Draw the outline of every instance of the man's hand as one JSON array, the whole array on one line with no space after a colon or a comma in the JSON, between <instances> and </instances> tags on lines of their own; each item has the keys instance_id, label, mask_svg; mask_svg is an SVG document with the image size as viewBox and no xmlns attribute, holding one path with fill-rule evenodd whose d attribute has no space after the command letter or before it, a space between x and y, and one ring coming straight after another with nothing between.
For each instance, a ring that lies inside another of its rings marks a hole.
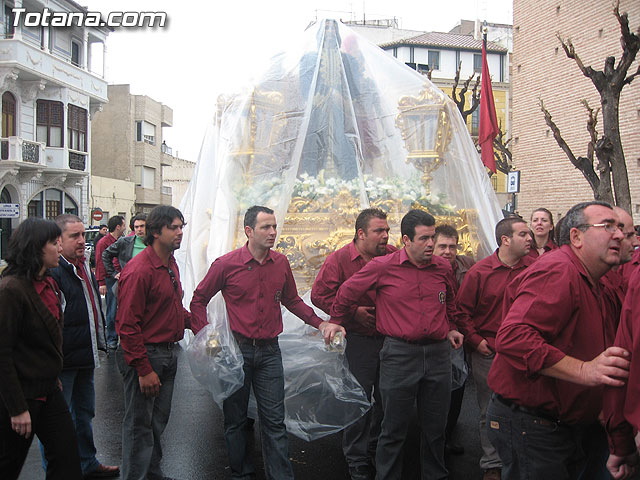
<instances>
[{"instance_id":1,"label":"man's hand","mask_svg":"<svg viewBox=\"0 0 640 480\"><path fill-rule=\"evenodd\" d=\"M160 387L162 385L157 374L153 371L148 374L143 376L139 376L139 382L141 391L144 395L149 396L158 396Z\"/></svg>"},{"instance_id":2,"label":"man's hand","mask_svg":"<svg viewBox=\"0 0 640 480\"><path fill-rule=\"evenodd\" d=\"M346 338L346 333L345 329L341 326L333 323L325 322L321 322L318 328L323 335L325 343L328 344L330 343L336 333L340 331Z\"/></svg>"},{"instance_id":3,"label":"man's hand","mask_svg":"<svg viewBox=\"0 0 640 480\"><path fill-rule=\"evenodd\" d=\"M607 462L607 468L614 479L625 479L630 477L637 470L638 462L638 453L635 452L625 457L619 456L611 454Z\"/></svg>"},{"instance_id":4,"label":"man's hand","mask_svg":"<svg viewBox=\"0 0 640 480\"><path fill-rule=\"evenodd\" d=\"M31 429L32 427L31 422L31 418L28 410L18 415L10 417L11 427L18 435L23 436L28 439L31 435Z\"/></svg>"},{"instance_id":5,"label":"man's hand","mask_svg":"<svg viewBox=\"0 0 640 480\"><path fill-rule=\"evenodd\" d=\"M477 347L476 349L478 353L484 356L488 357L494 354L494 353L489 346L487 340L483 339Z\"/></svg>"},{"instance_id":6,"label":"man's hand","mask_svg":"<svg viewBox=\"0 0 640 480\"><path fill-rule=\"evenodd\" d=\"M106 295L107 291L107 289L106 285L100 285L99 288L99 292L102 296Z\"/></svg>"},{"instance_id":7,"label":"man's hand","mask_svg":"<svg viewBox=\"0 0 640 480\"><path fill-rule=\"evenodd\" d=\"M463 344L464 337L463 334L456 330L450 330L447 336L447 338L454 349L459 349Z\"/></svg>"},{"instance_id":8,"label":"man's hand","mask_svg":"<svg viewBox=\"0 0 640 480\"><path fill-rule=\"evenodd\" d=\"M359 324L366 327L374 329L376 328L375 307L371 306L358 306L354 316L354 320Z\"/></svg>"},{"instance_id":9,"label":"man's hand","mask_svg":"<svg viewBox=\"0 0 640 480\"><path fill-rule=\"evenodd\" d=\"M114 275L114 279L119 280L120 276L120 273L122 272L118 272Z\"/></svg>"},{"instance_id":10,"label":"man's hand","mask_svg":"<svg viewBox=\"0 0 640 480\"><path fill-rule=\"evenodd\" d=\"M587 362L582 363L579 374L581 380L580 383L587 386L595 386L603 384L613 386L623 386L625 382L620 379L627 379L629 375L629 369L630 365L629 356L629 352L622 348L613 346L608 348L602 353L592 360Z\"/></svg>"}]
</instances>

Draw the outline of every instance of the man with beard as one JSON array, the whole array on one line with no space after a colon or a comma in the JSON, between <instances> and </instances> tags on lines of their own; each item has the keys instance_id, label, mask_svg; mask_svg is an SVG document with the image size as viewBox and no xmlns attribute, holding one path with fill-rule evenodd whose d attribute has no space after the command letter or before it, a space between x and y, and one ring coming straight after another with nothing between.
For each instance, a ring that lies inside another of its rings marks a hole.
<instances>
[{"instance_id":1,"label":"man with beard","mask_svg":"<svg viewBox=\"0 0 640 480\"><path fill-rule=\"evenodd\" d=\"M185 224L182 213L172 206L158 206L151 211L146 221L146 248L131 260L121 274L119 282L116 327L121 340L116 355L116 359L124 384L124 407L122 446L122 476L124 480L161 480L165 478L160 467L162 455L161 436L169 419L178 356L176 343L183 338L184 328L190 328L190 315L182 305L183 293L178 269L173 253L181 244Z\"/></svg>"},{"instance_id":2,"label":"man with beard","mask_svg":"<svg viewBox=\"0 0 640 480\"><path fill-rule=\"evenodd\" d=\"M382 346L383 338L376 330L375 301L375 291L369 290L352 306L352 314L342 323L349 336L345 352L350 370L363 388L369 399L374 395L374 403L372 409L356 422L344 429L343 436L343 450L352 480L364 480L373 478L372 468L375 460L375 448L382 418L382 409L378 383L379 369L379 353ZM311 292L311 302L329 315L331 307L340 286L375 257L394 252L396 248L388 245L389 231L386 213L379 209L371 208L361 211L356 220L355 227L356 232L352 242L328 256L317 276Z\"/></svg>"}]
</instances>

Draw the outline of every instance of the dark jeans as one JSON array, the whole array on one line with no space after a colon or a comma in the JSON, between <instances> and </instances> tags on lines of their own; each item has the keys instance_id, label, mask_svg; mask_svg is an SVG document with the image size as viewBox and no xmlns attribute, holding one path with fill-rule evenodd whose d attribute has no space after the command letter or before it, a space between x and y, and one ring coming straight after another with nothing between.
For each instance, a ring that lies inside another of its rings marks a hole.
<instances>
[{"instance_id":1,"label":"dark jeans","mask_svg":"<svg viewBox=\"0 0 640 480\"><path fill-rule=\"evenodd\" d=\"M71 413L76 433L83 474L86 475L96 470L99 466L99 462L96 457L96 449L93 438L92 421L95 414L94 368L64 369L59 376L63 388L62 393ZM43 445L40 443L43 467L46 471L46 462Z\"/></svg>"},{"instance_id":2,"label":"dark jeans","mask_svg":"<svg viewBox=\"0 0 640 480\"><path fill-rule=\"evenodd\" d=\"M48 463L46 474L46 480L83 480L78 451L76 435L69 409L61 392L57 389L46 397L46 401L27 400L32 426L32 435L28 439L15 433L11 427L10 416L3 403L0 401L0 477L4 480L16 480L19 475L35 434L44 446L45 456Z\"/></svg>"},{"instance_id":3,"label":"dark jeans","mask_svg":"<svg viewBox=\"0 0 640 480\"><path fill-rule=\"evenodd\" d=\"M422 480L437 480L449 478L444 459L444 435L451 390L451 367L449 342L445 340L425 345L410 344L387 336L380 354L380 386L384 415L376 452L376 478L380 480L400 480L402 476L403 460L402 451L414 408L416 402L421 430L420 452Z\"/></svg>"},{"instance_id":4,"label":"dark jeans","mask_svg":"<svg viewBox=\"0 0 640 480\"><path fill-rule=\"evenodd\" d=\"M248 403L250 391L252 386L256 398L260 427L262 450L266 478L276 480L294 479L288 451L288 439L284 420L285 416L284 401L284 380L281 353L277 342L259 347L244 342L239 344L244 360L244 385L223 402L225 440L233 479L249 479L255 477L255 470L246 453L246 428Z\"/></svg>"},{"instance_id":5,"label":"dark jeans","mask_svg":"<svg viewBox=\"0 0 640 480\"><path fill-rule=\"evenodd\" d=\"M350 371L364 390L369 400L374 397L373 407L360 419L344 429L343 436L343 451L349 467L368 466L373 465L375 461L375 453L382 417L382 407L378 382L379 374L379 356L384 338L379 336L374 337L358 335L353 333L349 335L345 352Z\"/></svg>"},{"instance_id":6,"label":"dark jeans","mask_svg":"<svg viewBox=\"0 0 640 480\"><path fill-rule=\"evenodd\" d=\"M118 337L115 328L115 320L117 308L117 298L113 291L113 287L117 284L117 280L110 277L105 277L105 283L107 288L106 299L106 341L108 346L112 348L116 347L118 343Z\"/></svg>"},{"instance_id":7,"label":"dark jeans","mask_svg":"<svg viewBox=\"0 0 640 480\"><path fill-rule=\"evenodd\" d=\"M121 479L126 480L158 480L164 478L160 465L162 457L161 437L170 417L172 397L177 366L177 345L171 347L147 345L147 355L153 369L160 379L161 385L159 395L154 397L144 395L140 390L139 379L136 369L126 364L123 351L119 347L116 353L116 359L124 384L124 414L122 430L122 468Z\"/></svg>"},{"instance_id":8,"label":"dark jeans","mask_svg":"<svg viewBox=\"0 0 640 480\"><path fill-rule=\"evenodd\" d=\"M586 427L555 422L520 410L505 404L494 395L489 404L486 416L489 440L496 448L503 464L502 480L535 479L572 480L577 478L583 467L585 458L581 447Z\"/></svg>"}]
</instances>

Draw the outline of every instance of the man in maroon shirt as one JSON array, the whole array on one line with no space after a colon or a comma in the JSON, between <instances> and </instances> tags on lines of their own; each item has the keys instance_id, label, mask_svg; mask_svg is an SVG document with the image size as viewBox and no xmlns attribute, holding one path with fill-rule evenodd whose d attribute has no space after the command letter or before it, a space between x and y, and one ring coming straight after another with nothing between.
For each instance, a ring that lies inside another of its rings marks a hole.
<instances>
[{"instance_id":1,"label":"man in maroon shirt","mask_svg":"<svg viewBox=\"0 0 640 480\"><path fill-rule=\"evenodd\" d=\"M509 282L534 261L528 254L531 247L532 237L526 221L518 217L512 217L499 220L494 231L499 248L490 256L480 261L470 268L463 282L456 298L459 312L458 324L465 337L465 342L471 349L470 357L478 404L480 408L480 437L483 454L480 460L480 466L484 471L483 480L499 480L501 475L502 462L496 450L487 437L486 422L486 412L492 393L487 383L487 377L495 355L495 337L502 320L504 291Z\"/></svg>"},{"instance_id":2,"label":"man in maroon shirt","mask_svg":"<svg viewBox=\"0 0 640 480\"><path fill-rule=\"evenodd\" d=\"M453 321L456 315L455 300L455 279L449 261L433 255L435 232L435 218L422 210L411 210L401 220L401 230L404 249L374 259L340 286L331 310L332 321L340 323L351 317L353 307L366 292L375 290L376 320L377 330L386 337L380 355L380 389L384 414L376 452L376 476L385 480L400 479L402 475L403 447L416 402L421 426L421 467L423 479L446 479L448 474L444 461L444 432L450 399L451 377L450 344L461 348L463 336L455 328Z\"/></svg>"},{"instance_id":3,"label":"man in maroon shirt","mask_svg":"<svg viewBox=\"0 0 640 480\"><path fill-rule=\"evenodd\" d=\"M183 294L178 269L173 253L181 244L184 219L180 211L172 206L157 206L149 213L146 225L146 248L129 262L121 274L119 282L116 327L121 341L115 356L123 379L125 411L123 421L122 450L122 476L123 480L156 479L165 478L160 467L162 452L160 438L169 419L177 360L176 342L182 339L185 328L191 328L189 312L182 305Z\"/></svg>"},{"instance_id":4,"label":"man in maroon shirt","mask_svg":"<svg viewBox=\"0 0 640 480\"><path fill-rule=\"evenodd\" d=\"M330 341L338 330L344 334L344 328L321 320L299 296L288 260L285 256L272 250L277 234L277 225L273 210L262 206L253 206L247 210L244 219L244 230L248 240L246 245L216 259L194 293L191 304L195 333L207 323L206 307L214 295L221 291L226 305L230 327L243 355L244 385L223 402L226 441L232 478L253 478L256 474L246 452L246 429L249 394L252 387L256 398L261 432L262 448L266 478L278 480L293 479L293 472L288 453L288 441L284 418L284 379L281 355L277 337L282 331L281 304L304 321L322 331L326 342Z\"/></svg>"},{"instance_id":5,"label":"man in maroon shirt","mask_svg":"<svg viewBox=\"0 0 640 480\"><path fill-rule=\"evenodd\" d=\"M125 228L124 217L117 215L110 218L108 222L109 233L98 242L95 248L96 257L96 269L95 273L99 286L100 295L106 295L106 316L107 344L108 348L114 349L117 347L118 339L115 330L115 321L117 306L116 296L113 289L117 283L117 279L106 274L106 270L102 259L102 255L105 249L118 240L124 232ZM118 273L121 269L117 259L113 259L113 264Z\"/></svg>"},{"instance_id":6,"label":"man in maroon shirt","mask_svg":"<svg viewBox=\"0 0 640 480\"><path fill-rule=\"evenodd\" d=\"M451 349L452 361L452 380L464 378L462 386L457 386L452 383L450 406L445 433L445 452L454 455L464 455L464 447L453 440L453 432L457 423L461 409L465 390L466 372L460 370L455 364L465 363L465 356L464 349ZM459 288L467 272L475 263L474 259L465 255L458 255L459 236L457 230L451 225L444 224L436 226L436 232L434 251L434 255L447 259L451 264L456 280L456 286Z\"/></svg>"},{"instance_id":7,"label":"man in maroon shirt","mask_svg":"<svg viewBox=\"0 0 640 480\"><path fill-rule=\"evenodd\" d=\"M372 392L375 398L372 409L360 419L343 430L343 451L348 464L351 479L356 480L373 478L372 466L375 460L375 447L382 417L382 410L378 384L379 368L379 353L382 346L383 337L377 333L375 323L375 291L367 291L352 307L352 313L343 324L349 336L345 352L350 370L363 388L371 401ZM354 240L345 246L328 256L317 276L311 292L311 302L329 315L339 286L375 257L396 251L395 247L388 245L389 231L386 213L378 209L370 208L361 211L356 220Z\"/></svg>"},{"instance_id":8,"label":"man in maroon shirt","mask_svg":"<svg viewBox=\"0 0 640 480\"><path fill-rule=\"evenodd\" d=\"M505 315L496 338L496 355L488 379L489 387L495 392L487 411L490 441L496 448L503 462L503 478L545 478L562 479L577 478L585 461L581 456L584 433L597 421L602 408L603 385L621 386L628 375L629 352L619 347L605 348L609 319L600 278L620 260L621 225L615 213L608 204L600 202L584 202L571 208L565 217L560 232L560 248L545 254L511 282L505 294L504 306Z\"/></svg>"}]
</instances>

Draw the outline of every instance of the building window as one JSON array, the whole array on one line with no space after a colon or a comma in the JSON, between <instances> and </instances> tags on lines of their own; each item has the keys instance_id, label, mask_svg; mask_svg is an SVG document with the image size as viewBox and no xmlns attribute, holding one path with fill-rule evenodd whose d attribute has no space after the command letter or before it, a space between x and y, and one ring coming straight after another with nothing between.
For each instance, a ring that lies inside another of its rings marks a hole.
<instances>
[{"instance_id":1,"label":"building window","mask_svg":"<svg viewBox=\"0 0 640 480\"><path fill-rule=\"evenodd\" d=\"M417 71L421 73L426 74L430 71L429 65L421 64L417 64Z\"/></svg>"},{"instance_id":2,"label":"building window","mask_svg":"<svg viewBox=\"0 0 640 480\"><path fill-rule=\"evenodd\" d=\"M155 125L145 121L136 121L136 141L143 141L151 145L155 145Z\"/></svg>"},{"instance_id":3,"label":"building window","mask_svg":"<svg viewBox=\"0 0 640 480\"><path fill-rule=\"evenodd\" d=\"M414 47L410 47L410 63L415 63L414 54ZM414 68L415 70L415 67Z\"/></svg>"},{"instance_id":4,"label":"building window","mask_svg":"<svg viewBox=\"0 0 640 480\"><path fill-rule=\"evenodd\" d=\"M151 189L155 188L155 173L156 169L151 167L143 166L137 166L136 169L136 185L141 187Z\"/></svg>"},{"instance_id":5,"label":"building window","mask_svg":"<svg viewBox=\"0 0 640 480\"><path fill-rule=\"evenodd\" d=\"M12 38L15 32L14 21L14 14L11 6L5 4L4 15L4 23L5 21L4 30L4 38L8 39Z\"/></svg>"},{"instance_id":6,"label":"building window","mask_svg":"<svg viewBox=\"0 0 640 480\"><path fill-rule=\"evenodd\" d=\"M87 151L87 144L86 140L87 134L87 111L79 107L69 104L68 109L68 148L85 152Z\"/></svg>"},{"instance_id":7,"label":"building window","mask_svg":"<svg viewBox=\"0 0 640 480\"><path fill-rule=\"evenodd\" d=\"M479 123L480 109L478 106L473 112L471 118L471 135L474 136L478 136L479 134Z\"/></svg>"},{"instance_id":8,"label":"building window","mask_svg":"<svg viewBox=\"0 0 640 480\"><path fill-rule=\"evenodd\" d=\"M429 50L428 53L428 65L431 70L439 70L440 68L440 52L438 51L433 51Z\"/></svg>"},{"instance_id":9,"label":"building window","mask_svg":"<svg viewBox=\"0 0 640 480\"><path fill-rule=\"evenodd\" d=\"M397 47L394 47L393 50L393 56L397 58Z\"/></svg>"},{"instance_id":10,"label":"building window","mask_svg":"<svg viewBox=\"0 0 640 480\"><path fill-rule=\"evenodd\" d=\"M37 100L37 119L36 140L45 144L50 147L63 147L63 103L45 100Z\"/></svg>"},{"instance_id":11,"label":"building window","mask_svg":"<svg viewBox=\"0 0 640 480\"><path fill-rule=\"evenodd\" d=\"M474 54L474 72L479 74L482 70L482 55L480 54Z\"/></svg>"},{"instance_id":12,"label":"building window","mask_svg":"<svg viewBox=\"0 0 640 480\"><path fill-rule=\"evenodd\" d=\"M81 66L81 47L79 43L75 41L71 41L71 63L76 66L79 67Z\"/></svg>"},{"instance_id":13,"label":"building window","mask_svg":"<svg viewBox=\"0 0 640 480\"><path fill-rule=\"evenodd\" d=\"M2 96L2 137L5 138L16 135L15 131L16 103L15 97L9 92L5 92Z\"/></svg>"}]
</instances>

